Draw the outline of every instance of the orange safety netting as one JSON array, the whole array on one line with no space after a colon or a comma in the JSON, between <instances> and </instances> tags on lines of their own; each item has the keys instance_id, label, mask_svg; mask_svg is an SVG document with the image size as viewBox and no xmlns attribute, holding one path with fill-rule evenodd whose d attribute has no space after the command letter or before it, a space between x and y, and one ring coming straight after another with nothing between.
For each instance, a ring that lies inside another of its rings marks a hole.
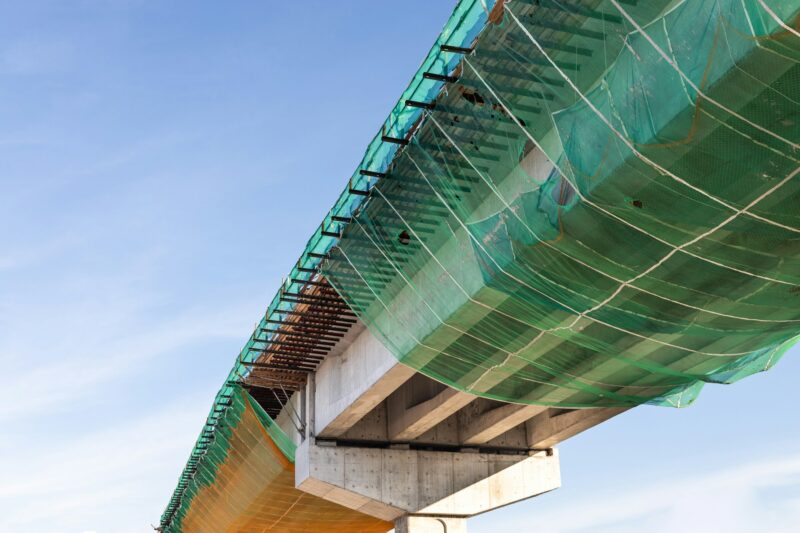
<instances>
[{"instance_id":1,"label":"orange safety netting","mask_svg":"<svg viewBox=\"0 0 800 533\"><path fill-rule=\"evenodd\" d=\"M166 533L189 532L193 533L246 532L386 532L392 528L392 524L327 501L296 489L294 483L294 445L245 390L237 387L221 421L214 440L209 446L194 476L186 486L178 509L164 530Z\"/></svg>"}]
</instances>

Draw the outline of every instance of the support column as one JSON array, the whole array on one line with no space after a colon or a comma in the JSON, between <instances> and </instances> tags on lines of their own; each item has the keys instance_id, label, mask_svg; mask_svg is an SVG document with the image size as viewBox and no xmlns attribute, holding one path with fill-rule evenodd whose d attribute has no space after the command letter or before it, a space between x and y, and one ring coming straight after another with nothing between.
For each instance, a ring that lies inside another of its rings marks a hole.
<instances>
[{"instance_id":1,"label":"support column","mask_svg":"<svg viewBox=\"0 0 800 533\"><path fill-rule=\"evenodd\" d=\"M407 515L395 521L395 533L466 533L467 530L466 519L460 518L431 517L425 516L415 516Z\"/></svg>"}]
</instances>

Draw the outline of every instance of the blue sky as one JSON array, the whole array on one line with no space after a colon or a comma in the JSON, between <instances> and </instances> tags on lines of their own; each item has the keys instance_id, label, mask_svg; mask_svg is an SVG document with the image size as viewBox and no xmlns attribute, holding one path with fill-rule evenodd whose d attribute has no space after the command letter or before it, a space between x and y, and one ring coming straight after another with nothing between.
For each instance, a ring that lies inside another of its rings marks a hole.
<instances>
[{"instance_id":1,"label":"blue sky","mask_svg":"<svg viewBox=\"0 0 800 533\"><path fill-rule=\"evenodd\" d=\"M214 395L258 317L360 159L361 154L429 48L453 6L453 1L231 2L152 0L15 1L0 5L0 376L0 532L140 532L158 521ZM794 376L800 375L800 351L792 350L774 370L729 387L708 387L697 405L684 410L639 407L561 446L564 488L537 499L469 521L471 531L563 531L786 530L800 522L800 419L795 410Z\"/></svg>"}]
</instances>

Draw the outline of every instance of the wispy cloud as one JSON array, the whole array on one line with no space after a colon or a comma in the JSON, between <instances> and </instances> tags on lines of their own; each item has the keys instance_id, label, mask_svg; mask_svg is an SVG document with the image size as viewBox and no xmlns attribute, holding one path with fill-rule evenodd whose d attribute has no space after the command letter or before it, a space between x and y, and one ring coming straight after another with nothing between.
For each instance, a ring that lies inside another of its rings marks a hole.
<instances>
[{"instance_id":1,"label":"wispy cloud","mask_svg":"<svg viewBox=\"0 0 800 533\"><path fill-rule=\"evenodd\" d=\"M0 388L0 421L4 422L54 410L62 412L71 409L75 403L98 392L100 386L121 379L131 379L149 366L149 372L158 372L157 358L167 356L182 348L221 339L244 341L254 314L254 302L230 301L209 301L204 305L169 306L165 303L157 266L161 258L159 253L140 252L121 269L112 272L85 270L70 264L82 261L82 254L65 245L65 254L46 255L48 261L64 264L64 271L56 270L51 277L9 289L10 300L0 301L0 374L14 377ZM226 353L219 358L232 361L234 353ZM32 267L42 267L34 261Z\"/></svg>"},{"instance_id":2,"label":"wispy cloud","mask_svg":"<svg viewBox=\"0 0 800 533\"><path fill-rule=\"evenodd\" d=\"M68 69L73 60L74 54L73 46L67 42L62 42L45 39L27 39L8 44L0 52L0 72L7 74L26 75L58 72Z\"/></svg>"},{"instance_id":3,"label":"wispy cloud","mask_svg":"<svg viewBox=\"0 0 800 533\"><path fill-rule=\"evenodd\" d=\"M245 305L236 307L226 306L205 312L186 313L152 328L130 333L116 329L104 331L103 335L87 339L83 349L64 358L29 367L27 357L14 358L0 363L3 374L16 376L12 381L0 389L0 421L4 422L45 412L68 410L77 402L96 392L98 386L119 378L130 377L156 358L182 346L195 345L216 338L240 339L246 336L243 317L250 314L250 306ZM60 345L78 342L80 337L76 335L73 339L62 339ZM220 354L220 358L233 361L233 354ZM29 353L35 358L38 349Z\"/></svg>"},{"instance_id":4,"label":"wispy cloud","mask_svg":"<svg viewBox=\"0 0 800 533\"><path fill-rule=\"evenodd\" d=\"M587 532L626 532L673 533L677 531L724 531L728 533L750 533L756 531L766 531L778 533L797 531L797 526L800 522L800 453L784 457L757 459L758 449L754 447L754 460L746 464L731 465L725 470L706 472L693 472L681 478L667 481L644 479L641 484L626 491L605 493L587 501L570 501L568 505L551 506L541 499L541 505L524 516L512 512L507 515L498 514L497 520L492 526L492 531L540 531L564 533Z\"/></svg>"},{"instance_id":5,"label":"wispy cloud","mask_svg":"<svg viewBox=\"0 0 800 533\"><path fill-rule=\"evenodd\" d=\"M191 439L207 413L208 398L186 397L165 407L157 413L131 420L120 417L104 429L83 435L68 442L53 442L44 438L10 454L0 454L0 502L4 511L0 515L0 531L50 532L95 530L100 531L142 531L146 526L135 513L134 508L152 508L154 523L167 500L192 444ZM113 508L113 514L103 510Z\"/></svg>"}]
</instances>

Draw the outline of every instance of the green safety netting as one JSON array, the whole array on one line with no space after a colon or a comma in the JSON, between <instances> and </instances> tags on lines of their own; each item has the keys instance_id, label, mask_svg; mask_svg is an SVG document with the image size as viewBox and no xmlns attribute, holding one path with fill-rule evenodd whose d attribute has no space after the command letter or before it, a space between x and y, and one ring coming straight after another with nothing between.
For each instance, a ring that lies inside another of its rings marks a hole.
<instances>
[{"instance_id":1,"label":"green safety netting","mask_svg":"<svg viewBox=\"0 0 800 533\"><path fill-rule=\"evenodd\" d=\"M318 267L357 314L402 362L454 387L490 398L565 407L631 406L646 402L682 406L692 401L704 382L729 382L772 366L796 340L800 324L800 150L798 143L800 88L800 0L515 0L496 7L493 1L461 0L418 72L371 143L341 196L312 237L281 290L296 292ZM219 394L161 522L168 531L187 530L179 524L202 486L223 490L211 464L225 453L240 390L234 384L247 375L254 344L265 341L265 321L293 308L278 293L243 349ZM469 55L439 49L441 44L475 48ZM385 138L410 140L406 147ZM331 217L351 217L349 225Z\"/></svg>"},{"instance_id":2,"label":"green safety netting","mask_svg":"<svg viewBox=\"0 0 800 533\"><path fill-rule=\"evenodd\" d=\"M220 435L219 424L229 407L230 398L235 393L236 383L249 374L250 368L247 364L257 359L259 353L251 348L260 346L271 336L265 333L269 320L279 318L281 312L292 311L296 305L280 299L281 292L299 292L303 283L292 280L309 280L312 275L308 272L318 268L322 259L339 239L325 234L339 228L331 216L350 216L366 199L359 191L368 190L376 181L376 177L362 174L362 170L385 170L396 154L399 145L382 141L383 136L404 138L421 117L422 109L406 107L405 100L425 101L432 98L442 89L443 81L424 78L423 73L435 70L448 71L455 67L462 57L457 53L441 50L441 45L468 47L485 25L494 0L459 0L443 29L406 89L369 145L363 158L338 199L320 226L310 238L298 262L268 306L267 310L237 358L224 384L216 396L203 431L197 441L176 488L161 518L161 528L169 527L188 500L184 497L186 488L196 478L198 462L208 453L208 444Z\"/></svg>"},{"instance_id":3,"label":"green safety netting","mask_svg":"<svg viewBox=\"0 0 800 533\"><path fill-rule=\"evenodd\" d=\"M772 366L795 341L800 330L800 50L799 0L647 0L531 0L506 2L501 22L485 27L473 49L455 69L433 71L451 78L445 90L423 104L431 104L382 178L374 186L322 266L323 273L356 313L401 362L453 387L492 399L566 407L625 407L647 402L678 406L689 404L705 382L729 383Z\"/></svg>"}]
</instances>

